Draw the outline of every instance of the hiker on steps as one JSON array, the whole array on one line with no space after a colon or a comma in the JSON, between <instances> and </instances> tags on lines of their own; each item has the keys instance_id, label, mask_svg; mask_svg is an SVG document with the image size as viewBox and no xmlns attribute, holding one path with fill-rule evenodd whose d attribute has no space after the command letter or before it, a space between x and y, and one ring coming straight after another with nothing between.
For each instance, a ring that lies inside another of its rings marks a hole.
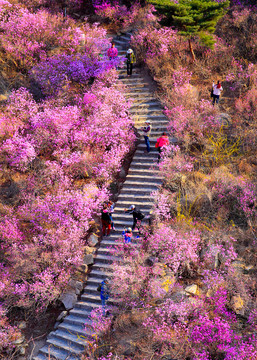
<instances>
[{"instance_id":1,"label":"hiker on steps","mask_svg":"<svg viewBox=\"0 0 257 360\"><path fill-rule=\"evenodd\" d=\"M112 215L114 211L114 203L111 201L109 201L108 204L108 210L111 220L111 228L114 232L116 230L114 226L114 224L113 220Z\"/></svg>"},{"instance_id":2,"label":"hiker on steps","mask_svg":"<svg viewBox=\"0 0 257 360\"><path fill-rule=\"evenodd\" d=\"M111 216L109 212L108 205L106 204L104 204L101 215L102 225L102 230L103 236L108 236L110 235L111 227Z\"/></svg>"},{"instance_id":3,"label":"hiker on steps","mask_svg":"<svg viewBox=\"0 0 257 360\"><path fill-rule=\"evenodd\" d=\"M145 216L144 216L140 210L135 207L135 205L131 205L129 209L126 209L125 207L124 212L127 213L132 214L133 216L133 223L132 230L134 230L136 226L139 227L141 223L141 222Z\"/></svg>"},{"instance_id":4,"label":"hiker on steps","mask_svg":"<svg viewBox=\"0 0 257 360\"><path fill-rule=\"evenodd\" d=\"M118 51L116 47L115 48L115 43L113 42L112 41L111 46L107 51L107 55L109 58L109 60L113 60L117 58L118 56Z\"/></svg>"},{"instance_id":5,"label":"hiker on steps","mask_svg":"<svg viewBox=\"0 0 257 360\"><path fill-rule=\"evenodd\" d=\"M149 138L151 131L152 128L150 120L146 120L145 122L145 126L142 128L141 129L143 132L144 137L146 146L146 150L145 152L149 153L150 151L150 145Z\"/></svg>"},{"instance_id":6,"label":"hiker on steps","mask_svg":"<svg viewBox=\"0 0 257 360\"><path fill-rule=\"evenodd\" d=\"M215 100L217 105L219 103L219 99L221 92L222 90L223 92L223 89L220 83L220 80L219 82L218 80L216 85L214 82L213 80L213 86L212 84L213 92L213 96L212 94L213 100L213 105L215 104Z\"/></svg>"},{"instance_id":7,"label":"hiker on steps","mask_svg":"<svg viewBox=\"0 0 257 360\"><path fill-rule=\"evenodd\" d=\"M164 132L163 132L161 137L158 138L156 143L155 146L157 149L159 153L158 158L158 164L159 162L161 157L161 153L163 150L165 146L169 145L169 139L166 133Z\"/></svg>"},{"instance_id":8,"label":"hiker on steps","mask_svg":"<svg viewBox=\"0 0 257 360\"><path fill-rule=\"evenodd\" d=\"M125 244L130 243L131 243L131 241L133 237L132 229L130 227L128 228L126 230L126 227L122 233L122 235L124 239Z\"/></svg>"},{"instance_id":9,"label":"hiker on steps","mask_svg":"<svg viewBox=\"0 0 257 360\"><path fill-rule=\"evenodd\" d=\"M127 64L127 75L130 77L132 74L133 69L133 65L136 61L135 55L132 49L129 47L126 54Z\"/></svg>"},{"instance_id":10,"label":"hiker on steps","mask_svg":"<svg viewBox=\"0 0 257 360\"><path fill-rule=\"evenodd\" d=\"M108 279L104 279L99 285L97 289L100 293L101 302L102 306L102 312L105 317L106 314L105 310L107 299L108 301L109 295L109 283Z\"/></svg>"}]
</instances>

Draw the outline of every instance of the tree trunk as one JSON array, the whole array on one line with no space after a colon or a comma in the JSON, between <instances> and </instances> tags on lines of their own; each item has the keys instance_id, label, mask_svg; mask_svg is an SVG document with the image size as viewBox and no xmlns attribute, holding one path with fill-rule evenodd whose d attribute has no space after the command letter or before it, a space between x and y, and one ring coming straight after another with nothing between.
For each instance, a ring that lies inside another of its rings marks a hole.
<instances>
[{"instance_id":1,"label":"tree trunk","mask_svg":"<svg viewBox=\"0 0 257 360\"><path fill-rule=\"evenodd\" d=\"M192 45L190 37L188 40L190 52L192 56L193 61L195 61L196 60Z\"/></svg>"}]
</instances>

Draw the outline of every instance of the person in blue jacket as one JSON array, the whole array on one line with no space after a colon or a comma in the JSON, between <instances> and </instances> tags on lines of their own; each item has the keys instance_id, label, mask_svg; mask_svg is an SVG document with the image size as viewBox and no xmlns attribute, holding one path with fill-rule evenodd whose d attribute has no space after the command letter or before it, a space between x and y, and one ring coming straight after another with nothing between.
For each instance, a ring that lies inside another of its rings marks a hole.
<instances>
[{"instance_id":1,"label":"person in blue jacket","mask_svg":"<svg viewBox=\"0 0 257 360\"><path fill-rule=\"evenodd\" d=\"M129 228L125 229L124 230L122 233L124 240L125 243L130 243L132 239L133 236L132 231L132 230L129 226Z\"/></svg>"},{"instance_id":2,"label":"person in blue jacket","mask_svg":"<svg viewBox=\"0 0 257 360\"><path fill-rule=\"evenodd\" d=\"M98 290L100 291L100 295L102 307L103 316L104 315L106 314L105 310L106 304L107 299L108 301L109 295L109 283L108 279L106 279L102 281L98 288Z\"/></svg>"}]
</instances>

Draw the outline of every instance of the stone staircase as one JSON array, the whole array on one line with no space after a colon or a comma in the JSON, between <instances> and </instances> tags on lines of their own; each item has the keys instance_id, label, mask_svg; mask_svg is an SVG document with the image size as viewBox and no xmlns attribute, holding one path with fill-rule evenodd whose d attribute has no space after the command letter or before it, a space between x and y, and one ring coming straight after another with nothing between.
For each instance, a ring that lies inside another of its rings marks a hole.
<instances>
[{"instance_id":1,"label":"stone staircase","mask_svg":"<svg viewBox=\"0 0 257 360\"><path fill-rule=\"evenodd\" d=\"M126 85L126 96L134 101L130 111L131 116L133 117L137 128L143 127L145 120L150 120L152 125L152 132L150 140L151 150L150 154L143 152L146 148L143 137L140 141L131 163L130 168L122 189L118 198L113 216L116 231L111 233L110 237L104 237L97 252L85 288L80 300L76 303L74 307L64 319L62 323L58 325L57 329L49 334L45 345L34 358L34 360L48 360L52 359L65 360L78 360L92 334L90 315L91 310L101 306L100 296L97 287L102 280L111 275L111 265L113 258L110 254L110 248L114 245L115 241L121 234L125 226L132 226L133 221L132 215L124 213L124 208L128 207L132 204L139 207L145 215L149 215L150 210L153 204L151 192L158 189L162 181L157 166L156 162L158 154L154 146L157 139L165 129L168 122L167 118L163 115L162 106L152 94L148 83L140 73L135 68L132 77L127 77L126 68L118 70L121 82ZM120 56L124 56L131 34L126 34L115 40Z\"/></svg>"}]
</instances>

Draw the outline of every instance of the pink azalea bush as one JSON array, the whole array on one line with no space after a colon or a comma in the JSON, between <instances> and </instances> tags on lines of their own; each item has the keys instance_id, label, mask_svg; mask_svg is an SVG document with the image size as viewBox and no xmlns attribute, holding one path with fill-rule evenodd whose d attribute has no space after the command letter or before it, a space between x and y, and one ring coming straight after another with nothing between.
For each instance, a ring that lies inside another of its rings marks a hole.
<instances>
[{"instance_id":1,"label":"pink azalea bush","mask_svg":"<svg viewBox=\"0 0 257 360\"><path fill-rule=\"evenodd\" d=\"M0 24L0 28L2 32L2 42L1 46L3 51L8 54L8 59L11 59L16 68L27 69L40 60L45 60L48 54L55 51L71 54L77 52L81 44L81 37L83 33L75 24L72 20L68 20L64 24L62 16L58 15L51 15L47 10L41 10L35 13L30 12L28 9L17 6L9 7L9 10L1 20Z\"/></svg>"},{"instance_id":2,"label":"pink azalea bush","mask_svg":"<svg viewBox=\"0 0 257 360\"><path fill-rule=\"evenodd\" d=\"M117 84L117 74L115 67L121 59L114 63L106 59L105 52L110 43L106 36L106 31L97 24L90 25L86 22L77 26L76 21L66 18L64 23L61 14L54 15L40 7L48 5L46 1L38 2L29 1L29 9L19 4L2 3L0 15L0 25L2 32L1 51L7 56L12 69L23 72L27 86L31 80L41 89L43 96L37 103L28 89L23 86L11 91L7 101L2 102L0 108L0 132L1 186L10 190L7 194L1 192L0 250L1 302L0 327L0 348L2 352L12 348L19 332L7 319L15 308L21 308L26 316L37 316L47 309L48 305L54 303L66 289L70 278L82 263L84 251L88 236L96 226L95 220L100 214L103 203L109 199L110 193L108 187L120 169L124 158L131 149L135 139L132 121L128 115L129 105L124 96L122 87Z\"/></svg>"},{"instance_id":3,"label":"pink azalea bush","mask_svg":"<svg viewBox=\"0 0 257 360\"><path fill-rule=\"evenodd\" d=\"M110 327L101 336L106 347L104 357L113 359L124 354L119 346L125 334L133 332L135 349L133 356L139 359L152 358L215 359L238 360L254 359L257 355L255 300L256 293L253 276L257 262L253 255L256 243L256 185L254 180L256 144L254 137L256 74L256 66L235 57L236 48L226 43L225 36L216 39L214 50L207 49L199 45L195 47L199 58L195 65L189 61L185 48L185 40L179 37L175 29L146 27L135 32L131 42L137 53L137 60L147 65L160 88L159 97L166 106L165 113L169 120L168 131L177 138L179 144L167 146L162 153L159 168L165 181L160 191L154 193L155 202L150 225L146 225L133 244L124 244L121 238L117 240L113 254L119 257L113 266L112 298L119 300L119 309L111 309L112 321L111 331L119 338L119 345L112 338L112 345L108 346ZM220 107L212 105L209 92L213 76L222 78L225 95ZM251 156L251 172L242 172L241 160ZM221 121L221 114L227 112L231 117L226 125ZM113 348L117 349L117 355L113 355ZM240 18L235 22L246 21Z\"/></svg>"},{"instance_id":4,"label":"pink azalea bush","mask_svg":"<svg viewBox=\"0 0 257 360\"><path fill-rule=\"evenodd\" d=\"M153 23L156 21L156 17L153 13L155 8L152 5L142 8L139 1L132 2L129 8L126 5L120 4L117 2L112 2L109 0L92 0L93 4L96 14L106 21L110 22L114 26L125 30L131 27L131 26L140 27L147 23Z\"/></svg>"}]
</instances>

